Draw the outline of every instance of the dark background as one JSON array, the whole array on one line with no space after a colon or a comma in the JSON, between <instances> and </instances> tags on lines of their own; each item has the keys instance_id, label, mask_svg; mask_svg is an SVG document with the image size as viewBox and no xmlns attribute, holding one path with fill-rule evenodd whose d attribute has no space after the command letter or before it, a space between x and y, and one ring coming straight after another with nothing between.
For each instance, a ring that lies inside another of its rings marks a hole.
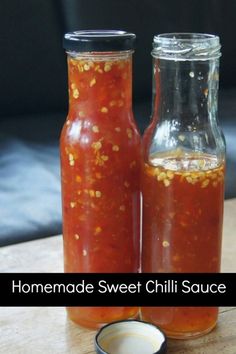
<instances>
[{"instance_id":1,"label":"dark background","mask_svg":"<svg viewBox=\"0 0 236 354\"><path fill-rule=\"evenodd\" d=\"M134 109L136 118L141 131L148 125L151 107L151 77L152 63L150 54L153 34L167 32L198 32L215 33L220 36L222 45L220 80L219 120L226 137L227 147L227 163L226 198L236 197L236 126L235 122L236 112L236 66L235 62L236 48L235 34L236 30L236 1L206 0L144 0L9 0L0 0L0 7L0 192L0 245L8 244L61 233L61 210L58 142L60 133L67 111L67 76L66 57L61 43L64 32L81 29L124 29L137 34L137 47L134 58Z\"/></svg>"}]
</instances>

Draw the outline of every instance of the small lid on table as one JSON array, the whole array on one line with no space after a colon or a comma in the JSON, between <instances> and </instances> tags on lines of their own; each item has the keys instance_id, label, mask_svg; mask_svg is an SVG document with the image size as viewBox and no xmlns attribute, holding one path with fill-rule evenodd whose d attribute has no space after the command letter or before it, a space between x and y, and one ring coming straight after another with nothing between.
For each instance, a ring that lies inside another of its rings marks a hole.
<instances>
[{"instance_id":1,"label":"small lid on table","mask_svg":"<svg viewBox=\"0 0 236 354\"><path fill-rule=\"evenodd\" d=\"M95 338L95 346L97 354L158 354L162 354L166 353L167 347L166 338L163 332L157 327L149 323L141 321L133 320L125 320L111 323L101 328L97 334Z\"/></svg>"}]
</instances>

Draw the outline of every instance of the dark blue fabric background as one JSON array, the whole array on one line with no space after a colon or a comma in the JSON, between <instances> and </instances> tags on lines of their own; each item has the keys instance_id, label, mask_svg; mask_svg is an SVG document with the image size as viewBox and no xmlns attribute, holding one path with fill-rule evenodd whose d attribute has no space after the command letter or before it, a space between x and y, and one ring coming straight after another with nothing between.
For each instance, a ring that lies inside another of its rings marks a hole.
<instances>
[{"instance_id":1,"label":"dark blue fabric background","mask_svg":"<svg viewBox=\"0 0 236 354\"><path fill-rule=\"evenodd\" d=\"M141 131L148 125L151 108L151 73L152 63L150 53L153 34L177 31L218 33L222 43L221 77L219 114L220 122L226 136L227 148L226 198L236 197L236 67L235 63L236 47L235 35L236 31L236 0L180 0L176 1L168 0L54 0L0 0L0 46L1 50L0 61L0 245L9 244L56 234L61 232L61 213L59 159L58 145L60 132L66 116L67 106L67 74L66 59L62 45L62 37L64 32L78 29L105 28L123 29L137 33L137 47L134 59L134 101L135 115Z\"/></svg>"}]
</instances>

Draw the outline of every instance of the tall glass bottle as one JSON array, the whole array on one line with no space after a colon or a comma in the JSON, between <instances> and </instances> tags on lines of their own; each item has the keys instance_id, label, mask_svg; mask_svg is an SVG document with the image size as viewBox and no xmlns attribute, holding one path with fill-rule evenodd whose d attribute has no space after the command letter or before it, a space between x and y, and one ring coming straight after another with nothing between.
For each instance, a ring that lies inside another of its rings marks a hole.
<instances>
[{"instance_id":1,"label":"tall glass bottle","mask_svg":"<svg viewBox=\"0 0 236 354\"><path fill-rule=\"evenodd\" d=\"M213 35L197 34L182 34L174 33L155 36L152 55L154 59L153 72L153 107L152 120L144 135L143 141L144 159L142 178L143 202L143 242L142 271L147 272L220 272L224 189L225 149L224 139L217 122L218 73L220 50L219 38ZM206 307L174 307L160 308L142 308L142 318L160 326L168 336L175 338L187 338L201 335L210 331L216 325L218 309Z\"/></svg>"},{"instance_id":2,"label":"tall glass bottle","mask_svg":"<svg viewBox=\"0 0 236 354\"><path fill-rule=\"evenodd\" d=\"M138 272L140 263L139 255L140 251L140 185L139 181L141 141L132 112L132 57L135 35L121 31L79 31L66 34L64 40L64 46L68 55L69 91L69 111L61 136L61 162L63 218L64 254L65 272L93 272L97 273L112 272ZM95 328L111 321L136 317L138 309L131 307L112 307L108 308L94 307L77 307L68 309L69 318L83 326Z\"/></svg>"}]
</instances>

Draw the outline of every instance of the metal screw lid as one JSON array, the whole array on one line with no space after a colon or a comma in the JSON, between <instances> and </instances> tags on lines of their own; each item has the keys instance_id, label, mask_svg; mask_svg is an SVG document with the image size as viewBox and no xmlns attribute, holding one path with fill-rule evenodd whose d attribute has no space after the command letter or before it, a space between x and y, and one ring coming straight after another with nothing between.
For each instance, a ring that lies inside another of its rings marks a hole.
<instances>
[{"instance_id":1,"label":"metal screw lid","mask_svg":"<svg viewBox=\"0 0 236 354\"><path fill-rule=\"evenodd\" d=\"M133 50L136 36L135 34L120 30L81 30L79 31L69 32L64 35L63 42L63 46L66 51L79 52L99 52L122 51Z\"/></svg>"}]
</instances>

